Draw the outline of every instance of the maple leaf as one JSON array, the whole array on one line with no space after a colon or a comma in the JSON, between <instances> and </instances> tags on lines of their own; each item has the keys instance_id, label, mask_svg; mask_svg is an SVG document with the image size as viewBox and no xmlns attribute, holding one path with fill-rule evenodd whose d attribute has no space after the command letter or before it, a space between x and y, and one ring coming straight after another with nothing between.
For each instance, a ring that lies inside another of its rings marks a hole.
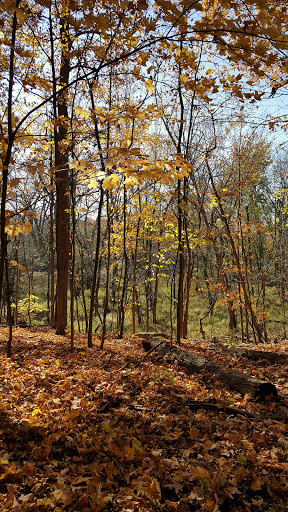
<instances>
[{"instance_id":1,"label":"maple leaf","mask_svg":"<svg viewBox=\"0 0 288 512\"><path fill-rule=\"evenodd\" d=\"M74 107L74 112L75 110L76 115L79 115L79 117L84 119L87 120L89 118L90 114L89 112L85 110L78 106L76 107Z\"/></svg>"},{"instance_id":2,"label":"maple leaf","mask_svg":"<svg viewBox=\"0 0 288 512\"><path fill-rule=\"evenodd\" d=\"M119 186L121 178L117 175L116 174L112 174L108 176L107 176L105 180L103 181L102 186L108 190L110 190Z\"/></svg>"},{"instance_id":3,"label":"maple leaf","mask_svg":"<svg viewBox=\"0 0 288 512\"><path fill-rule=\"evenodd\" d=\"M154 87L153 82L151 79L149 79L145 81L145 86L148 92L152 93L155 89L155 85Z\"/></svg>"},{"instance_id":4,"label":"maple leaf","mask_svg":"<svg viewBox=\"0 0 288 512\"><path fill-rule=\"evenodd\" d=\"M261 489L261 488L264 484L264 480L259 476L258 476L252 481L251 486L251 488L255 491L257 491Z\"/></svg>"}]
</instances>

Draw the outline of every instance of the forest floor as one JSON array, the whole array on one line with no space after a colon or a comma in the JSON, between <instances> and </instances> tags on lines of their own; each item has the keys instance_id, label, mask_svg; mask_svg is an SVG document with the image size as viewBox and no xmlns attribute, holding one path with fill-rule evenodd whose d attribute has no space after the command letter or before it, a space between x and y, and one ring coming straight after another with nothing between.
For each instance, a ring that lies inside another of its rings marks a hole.
<instances>
[{"instance_id":1,"label":"forest floor","mask_svg":"<svg viewBox=\"0 0 288 512\"><path fill-rule=\"evenodd\" d=\"M0 465L0 511L27 512L146 511L159 512L222 511L280 512L288 509L288 428L285 402L258 403L249 395L242 397L228 390L207 372L188 376L182 369L152 352L138 365L145 354L140 340L132 337L119 340L108 335L103 352L96 337L93 349L86 348L86 335L76 334L74 353L69 352L70 337L57 336L48 328L15 329L12 360L5 356L7 329L0 328L0 434L1 442ZM288 365L261 360L252 362L242 356L226 355L221 350L226 340L217 344L185 340L182 347L222 364L271 382L276 385L280 395L286 400L288 393ZM285 353L288 344L266 345L264 350ZM196 401L219 405L219 410L206 410L203 404L195 407ZM240 410L241 414L233 414L233 408Z\"/></svg>"}]
</instances>

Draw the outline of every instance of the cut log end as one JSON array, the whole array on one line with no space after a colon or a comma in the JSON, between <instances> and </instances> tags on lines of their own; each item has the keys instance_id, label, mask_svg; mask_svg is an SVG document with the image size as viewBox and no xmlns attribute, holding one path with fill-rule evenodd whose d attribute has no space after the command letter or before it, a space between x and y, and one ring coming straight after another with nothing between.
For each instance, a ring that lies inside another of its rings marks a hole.
<instances>
[{"instance_id":1,"label":"cut log end","mask_svg":"<svg viewBox=\"0 0 288 512\"><path fill-rule=\"evenodd\" d=\"M276 388L272 383L266 382L262 383L255 387L255 391L254 395L257 401L260 402L265 402L269 400L273 399L278 396L278 393Z\"/></svg>"}]
</instances>

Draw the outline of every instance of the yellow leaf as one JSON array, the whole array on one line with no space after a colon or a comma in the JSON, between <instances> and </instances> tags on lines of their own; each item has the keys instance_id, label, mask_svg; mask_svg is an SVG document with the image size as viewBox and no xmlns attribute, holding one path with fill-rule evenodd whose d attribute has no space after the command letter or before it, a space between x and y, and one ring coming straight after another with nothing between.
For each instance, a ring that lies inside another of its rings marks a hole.
<instances>
[{"instance_id":1,"label":"yellow leaf","mask_svg":"<svg viewBox=\"0 0 288 512\"><path fill-rule=\"evenodd\" d=\"M39 408L35 408L32 413L31 416L33 417L39 414L43 414L41 410Z\"/></svg>"},{"instance_id":2,"label":"yellow leaf","mask_svg":"<svg viewBox=\"0 0 288 512\"><path fill-rule=\"evenodd\" d=\"M37 507L44 506L48 506L53 507L54 505L53 501L52 500L48 498L49 499L37 499Z\"/></svg>"},{"instance_id":3,"label":"yellow leaf","mask_svg":"<svg viewBox=\"0 0 288 512\"><path fill-rule=\"evenodd\" d=\"M114 429L109 425L110 424L106 422L102 422L102 427L107 434L111 437L115 437L115 434L116 436Z\"/></svg>"},{"instance_id":4,"label":"yellow leaf","mask_svg":"<svg viewBox=\"0 0 288 512\"><path fill-rule=\"evenodd\" d=\"M180 78L180 83L182 83L182 84L187 82L189 79L190 78L186 75L181 75Z\"/></svg>"},{"instance_id":5,"label":"yellow leaf","mask_svg":"<svg viewBox=\"0 0 288 512\"><path fill-rule=\"evenodd\" d=\"M126 178L124 182L124 183L127 189L128 188L133 187L139 183L137 178L135 177L129 177L131 178Z\"/></svg>"},{"instance_id":6,"label":"yellow leaf","mask_svg":"<svg viewBox=\"0 0 288 512\"><path fill-rule=\"evenodd\" d=\"M91 189L97 189L99 185L98 184L97 180L95 178L91 178L88 183L88 188Z\"/></svg>"},{"instance_id":7,"label":"yellow leaf","mask_svg":"<svg viewBox=\"0 0 288 512\"><path fill-rule=\"evenodd\" d=\"M110 188L115 188L119 186L120 181L120 177L119 176L115 174L112 174L106 178L103 182L102 186L108 190L112 189Z\"/></svg>"},{"instance_id":8,"label":"yellow leaf","mask_svg":"<svg viewBox=\"0 0 288 512\"><path fill-rule=\"evenodd\" d=\"M146 79L145 84L146 88L148 92L152 93L154 91L155 87L153 84L151 79L147 80Z\"/></svg>"},{"instance_id":9,"label":"yellow leaf","mask_svg":"<svg viewBox=\"0 0 288 512\"><path fill-rule=\"evenodd\" d=\"M23 227L23 232L30 233L32 230L32 226L30 222L26 220L26 221Z\"/></svg>"},{"instance_id":10,"label":"yellow leaf","mask_svg":"<svg viewBox=\"0 0 288 512\"><path fill-rule=\"evenodd\" d=\"M57 502L60 501L66 506L68 506L72 501L72 497L65 490L59 489L57 489L52 493L54 498Z\"/></svg>"},{"instance_id":11,"label":"yellow leaf","mask_svg":"<svg viewBox=\"0 0 288 512\"><path fill-rule=\"evenodd\" d=\"M132 443L136 450L140 451L141 453L143 450L141 441L134 437L132 439Z\"/></svg>"},{"instance_id":12,"label":"yellow leaf","mask_svg":"<svg viewBox=\"0 0 288 512\"><path fill-rule=\"evenodd\" d=\"M160 500L161 498L161 490L160 485L157 479L152 479L152 483L151 484L148 488L144 488L145 495L149 498L154 501L156 500Z\"/></svg>"},{"instance_id":13,"label":"yellow leaf","mask_svg":"<svg viewBox=\"0 0 288 512\"><path fill-rule=\"evenodd\" d=\"M77 116L78 114L80 117L81 118L88 119L88 118L90 115L90 113L78 106L79 107L74 107L74 110Z\"/></svg>"},{"instance_id":14,"label":"yellow leaf","mask_svg":"<svg viewBox=\"0 0 288 512\"><path fill-rule=\"evenodd\" d=\"M23 265L19 264L14 260L10 260L10 264L15 267L16 267L20 270L25 270L25 267Z\"/></svg>"},{"instance_id":15,"label":"yellow leaf","mask_svg":"<svg viewBox=\"0 0 288 512\"><path fill-rule=\"evenodd\" d=\"M211 209L212 208L218 205L218 201L217 201L216 197L214 197L211 202L210 205Z\"/></svg>"},{"instance_id":16,"label":"yellow leaf","mask_svg":"<svg viewBox=\"0 0 288 512\"><path fill-rule=\"evenodd\" d=\"M264 482L261 478L260 476L257 476L252 482L251 486L252 490L256 491L261 489L262 485L263 487Z\"/></svg>"}]
</instances>

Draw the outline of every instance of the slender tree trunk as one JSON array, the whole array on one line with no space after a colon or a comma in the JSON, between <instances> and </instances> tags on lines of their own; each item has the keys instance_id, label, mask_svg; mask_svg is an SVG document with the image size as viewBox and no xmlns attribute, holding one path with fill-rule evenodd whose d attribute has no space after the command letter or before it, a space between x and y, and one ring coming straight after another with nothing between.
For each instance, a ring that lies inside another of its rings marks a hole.
<instances>
[{"instance_id":1,"label":"slender tree trunk","mask_svg":"<svg viewBox=\"0 0 288 512\"><path fill-rule=\"evenodd\" d=\"M107 218L107 254L106 275L105 294L103 308L103 314L102 335L100 347L102 350L104 346L105 337L106 333L106 319L108 311L109 297L109 287L110 273L111 251L111 217L109 201L109 191L107 191L106 194Z\"/></svg>"},{"instance_id":2,"label":"slender tree trunk","mask_svg":"<svg viewBox=\"0 0 288 512\"><path fill-rule=\"evenodd\" d=\"M12 154L12 149L15 138L15 134L13 130L12 123L13 92L14 74L14 67L15 47L17 27L17 15L15 10L13 15L9 67L8 99L7 108L8 141L7 145L6 154L2 156L2 164L3 168L2 175L1 213L0 237L1 243L0 266L0 303L1 305L4 285L4 278L6 282L6 290L7 312L9 328L9 336L7 344L7 357L11 357L12 353L12 325L11 302L9 280L8 258L7 249L8 243L7 234L5 230L6 210L8 179L8 170ZM18 8L21 0L16 0L15 7Z\"/></svg>"},{"instance_id":3,"label":"slender tree trunk","mask_svg":"<svg viewBox=\"0 0 288 512\"><path fill-rule=\"evenodd\" d=\"M11 307L11 295L10 290L9 275L9 271L8 260L7 257L5 261L6 279L6 290L7 312L7 318L8 322L9 330L7 345L7 357L11 358L12 354L12 347L13 327L13 323Z\"/></svg>"},{"instance_id":4,"label":"slender tree trunk","mask_svg":"<svg viewBox=\"0 0 288 512\"><path fill-rule=\"evenodd\" d=\"M126 224L126 217L127 211L126 213L127 203L127 194L125 184L124 187L123 210L124 219L123 226L123 245L124 267L124 272L122 290L120 302L119 307L120 318L119 319L119 331L118 335L119 339L123 338L124 331L125 311L125 297L127 292L128 270L128 263L129 263L126 244L126 235L127 231Z\"/></svg>"},{"instance_id":5,"label":"slender tree trunk","mask_svg":"<svg viewBox=\"0 0 288 512\"><path fill-rule=\"evenodd\" d=\"M55 265L55 261L54 238L54 195L52 190L50 197L50 238L49 242L50 256L50 300L51 304L50 313L50 325L54 327L55 319L55 275L54 271ZM54 185L52 177L50 182L51 186ZM52 162L51 165L52 167Z\"/></svg>"},{"instance_id":6,"label":"slender tree trunk","mask_svg":"<svg viewBox=\"0 0 288 512\"><path fill-rule=\"evenodd\" d=\"M182 231L183 225L183 207L182 203L183 201L183 197L181 191L181 182L182 181L178 180L177 196L178 208L178 246L179 268L178 286L177 307L177 335L176 339L179 346L183 335L183 316L184 294L184 268L185 264L184 253L184 247Z\"/></svg>"},{"instance_id":7,"label":"slender tree trunk","mask_svg":"<svg viewBox=\"0 0 288 512\"><path fill-rule=\"evenodd\" d=\"M152 261L151 263L152 255L152 242L149 238L146 241L146 258L145 279L145 290L146 312L146 331L149 332L150 328L150 314L151 294L152 296L151 289L151 267Z\"/></svg>"},{"instance_id":8,"label":"slender tree trunk","mask_svg":"<svg viewBox=\"0 0 288 512\"><path fill-rule=\"evenodd\" d=\"M181 189L181 180L178 180L177 193L178 226L178 246L179 268L178 286L177 307L177 334L176 336L177 344L180 345L183 334L183 322L184 292L184 270L185 264L184 249L183 236L182 231L184 226L184 222L186 194L185 179L183 185L183 195ZM180 123L177 147L177 153L181 155L183 134L184 108L184 103L182 94L181 81L182 69L180 65L179 69L178 86L178 91L180 106ZM180 44L180 51L183 47L183 42L181 39Z\"/></svg>"},{"instance_id":9,"label":"slender tree trunk","mask_svg":"<svg viewBox=\"0 0 288 512\"><path fill-rule=\"evenodd\" d=\"M64 89L69 83L70 65L70 49L71 43L69 33L69 10L70 0L63 0L62 3L60 19L60 33L61 57L59 79L60 87L64 87L62 94L57 94L57 82L55 66L54 43L54 38L51 13L50 14L50 33L51 59L53 90L54 130L55 165L56 203L56 244L57 266L57 300L56 323L56 334L64 334L67 326L67 300L69 276L70 258L70 230L69 169L68 118L68 88Z\"/></svg>"},{"instance_id":10,"label":"slender tree trunk","mask_svg":"<svg viewBox=\"0 0 288 512\"><path fill-rule=\"evenodd\" d=\"M97 232L95 253L94 266L92 283L91 292L91 296L89 316L88 335L88 346L90 349L93 345L92 337L93 329L93 317L95 302L95 293L97 280L97 276L99 263L99 258L101 235L101 219L103 200L103 196L104 194L102 184L100 186L100 196L98 209L97 224Z\"/></svg>"},{"instance_id":11,"label":"slender tree trunk","mask_svg":"<svg viewBox=\"0 0 288 512\"><path fill-rule=\"evenodd\" d=\"M263 267L263 303L262 301L263 309L263 327L264 339L267 344L268 341L267 329L266 316L266 269L267 268Z\"/></svg>"},{"instance_id":12,"label":"slender tree trunk","mask_svg":"<svg viewBox=\"0 0 288 512\"><path fill-rule=\"evenodd\" d=\"M80 254L81 268L81 292L83 305L85 321L85 331L87 334L88 330L88 323L89 325L88 318L87 307L86 303L85 292L85 288L84 269L84 258L82 245L78 239L78 241Z\"/></svg>"},{"instance_id":13,"label":"slender tree trunk","mask_svg":"<svg viewBox=\"0 0 288 512\"><path fill-rule=\"evenodd\" d=\"M186 284L186 301L184 313L183 324L183 338L186 338L188 333L188 322L189 308L190 292L192 276L194 265L194 263L191 250L189 246L187 246L188 248L188 259L187 263Z\"/></svg>"},{"instance_id":14,"label":"slender tree trunk","mask_svg":"<svg viewBox=\"0 0 288 512\"><path fill-rule=\"evenodd\" d=\"M75 200L75 194L76 192L75 187L74 174L72 171L71 182L71 198L72 220L72 237L71 244L72 254L71 261L70 284L70 322L71 326L70 345L70 349L72 353L74 349L74 313L75 291L75 248L76 230L76 226L75 207L76 209Z\"/></svg>"},{"instance_id":15,"label":"slender tree trunk","mask_svg":"<svg viewBox=\"0 0 288 512\"><path fill-rule=\"evenodd\" d=\"M155 273L155 282L153 298L153 305L152 309L153 321L154 328L156 329L157 323L157 303L158 299L159 281L160 261L160 242L158 239L157 246L157 261Z\"/></svg>"},{"instance_id":16,"label":"slender tree trunk","mask_svg":"<svg viewBox=\"0 0 288 512\"><path fill-rule=\"evenodd\" d=\"M19 291L19 280L18 255L18 246L16 246L16 253L15 258L17 263L16 272L15 294L15 305L14 320L14 324L15 326L18 325L18 309Z\"/></svg>"},{"instance_id":17,"label":"slender tree trunk","mask_svg":"<svg viewBox=\"0 0 288 512\"><path fill-rule=\"evenodd\" d=\"M133 258L133 275L132 296L132 334L136 334L136 293L137 287L136 280L137 258L138 246L141 217L139 216L137 223L136 233L135 244L135 248Z\"/></svg>"}]
</instances>

